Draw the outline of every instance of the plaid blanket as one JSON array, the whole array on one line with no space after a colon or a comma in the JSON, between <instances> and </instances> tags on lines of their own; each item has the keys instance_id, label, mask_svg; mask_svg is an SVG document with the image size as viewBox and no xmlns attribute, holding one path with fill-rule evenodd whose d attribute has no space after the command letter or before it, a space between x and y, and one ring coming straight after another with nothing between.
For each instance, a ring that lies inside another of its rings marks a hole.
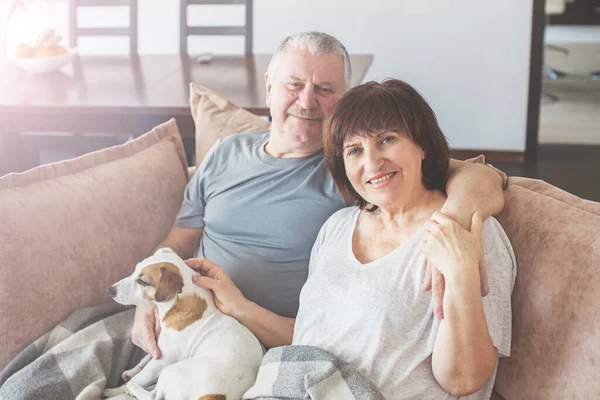
<instances>
[{"instance_id":1,"label":"plaid blanket","mask_svg":"<svg viewBox=\"0 0 600 400\"><path fill-rule=\"evenodd\" d=\"M272 398L281 399L346 400L385 400L377 388L353 367L326 351L315 347L307 346L285 346L270 349L266 354L262 362L255 385L245 393L244 399L255 399Z\"/></svg>"},{"instance_id":2,"label":"plaid blanket","mask_svg":"<svg viewBox=\"0 0 600 400\"><path fill-rule=\"evenodd\" d=\"M27 347L0 372L0 400L37 400L41 399L54 400L84 400L99 399L104 388L118 386L122 372L134 366L146 354L131 343L130 338L134 309L114 303L101 306L81 309L75 311L53 329ZM124 394L123 399L132 399Z\"/></svg>"}]
</instances>

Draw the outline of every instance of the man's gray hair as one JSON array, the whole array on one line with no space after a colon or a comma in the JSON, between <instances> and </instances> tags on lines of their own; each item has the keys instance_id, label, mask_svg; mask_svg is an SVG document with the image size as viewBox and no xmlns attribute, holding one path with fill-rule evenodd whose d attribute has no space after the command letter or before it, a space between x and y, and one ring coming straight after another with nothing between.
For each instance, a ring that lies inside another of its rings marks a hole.
<instances>
[{"instance_id":1,"label":"man's gray hair","mask_svg":"<svg viewBox=\"0 0 600 400\"><path fill-rule=\"evenodd\" d=\"M350 89L351 79L351 67L349 57L347 51L340 41L331 35L322 32L312 31L308 31L295 34L284 39L272 57L269 64L267 71L269 82L271 82L275 72L280 64L281 57L287 50L291 46L302 49L306 48L312 55L329 54L339 55L343 57L344 65L344 77L346 90Z\"/></svg>"}]
</instances>

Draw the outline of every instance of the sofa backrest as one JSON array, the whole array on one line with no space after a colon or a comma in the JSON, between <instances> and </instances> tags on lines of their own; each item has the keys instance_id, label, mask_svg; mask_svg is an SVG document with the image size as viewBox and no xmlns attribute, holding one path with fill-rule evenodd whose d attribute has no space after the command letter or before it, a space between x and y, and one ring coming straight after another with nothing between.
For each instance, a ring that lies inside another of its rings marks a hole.
<instances>
[{"instance_id":1,"label":"sofa backrest","mask_svg":"<svg viewBox=\"0 0 600 400\"><path fill-rule=\"evenodd\" d=\"M200 164L210 149L218 139L232 134L255 131L269 130L270 126L270 122L230 102L216 92L206 87L196 83L190 83L190 107L195 126L196 150L196 167Z\"/></svg>"},{"instance_id":2,"label":"sofa backrest","mask_svg":"<svg viewBox=\"0 0 600 400\"><path fill-rule=\"evenodd\" d=\"M512 177L508 180L505 209L498 218L510 239L517 258L517 277L512 299L513 319L511 358L501 358L494 389L506 399L600 399L600 203L584 200L539 180Z\"/></svg>"}]
</instances>

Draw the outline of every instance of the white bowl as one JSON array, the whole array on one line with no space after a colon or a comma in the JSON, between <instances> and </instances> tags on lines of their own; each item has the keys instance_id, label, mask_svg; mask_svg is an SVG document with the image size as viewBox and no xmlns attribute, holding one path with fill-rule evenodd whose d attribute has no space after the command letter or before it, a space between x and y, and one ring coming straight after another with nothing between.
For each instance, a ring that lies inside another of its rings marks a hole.
<instances>
[{"instance_id":1,"label":"white bowl","mask_svg":"<svg viewBox=\"0 0 600 400\"><path fill-rule=\"evenodd\" d=\"M9 60L16 65L25 70L32 73L42 73L53 72L58 70L70 62L77 52L77 48L70 48L67 53L63 55L28 58L20 58L13 55Z\"/></svg>"}]
</instances>

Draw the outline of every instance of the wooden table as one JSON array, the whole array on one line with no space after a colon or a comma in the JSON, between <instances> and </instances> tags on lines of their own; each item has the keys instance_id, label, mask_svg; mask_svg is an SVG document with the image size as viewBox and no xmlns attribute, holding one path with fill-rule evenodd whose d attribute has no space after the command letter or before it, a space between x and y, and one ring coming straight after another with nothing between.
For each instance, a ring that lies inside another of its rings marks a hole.
<instances>
[{"instance_id":1,"label":"wooden table","mask_svg":"<svg viewBox=\"0 0 600 400\"><path fill-rule=\"evenodd\" d=\"M76 58L72 64L59 72L40 75L30 74L8 64L0 65L0 133L33 132L116 133L139 135L170 118L176 119L182 135L193 137L194 129L188 101L190 81L200 83L216 91L232 102L258 115L268 115L269 111L265 103L264 74L270 59L269 55L239 56L216 56L210 63L200 64L193 57L174 55L146 55L135 57L126 56L120 57L92 56ZM363 79L373 59L372 55L352 55L353 85L359 84Z\"/></svg>"}]
</instances>

